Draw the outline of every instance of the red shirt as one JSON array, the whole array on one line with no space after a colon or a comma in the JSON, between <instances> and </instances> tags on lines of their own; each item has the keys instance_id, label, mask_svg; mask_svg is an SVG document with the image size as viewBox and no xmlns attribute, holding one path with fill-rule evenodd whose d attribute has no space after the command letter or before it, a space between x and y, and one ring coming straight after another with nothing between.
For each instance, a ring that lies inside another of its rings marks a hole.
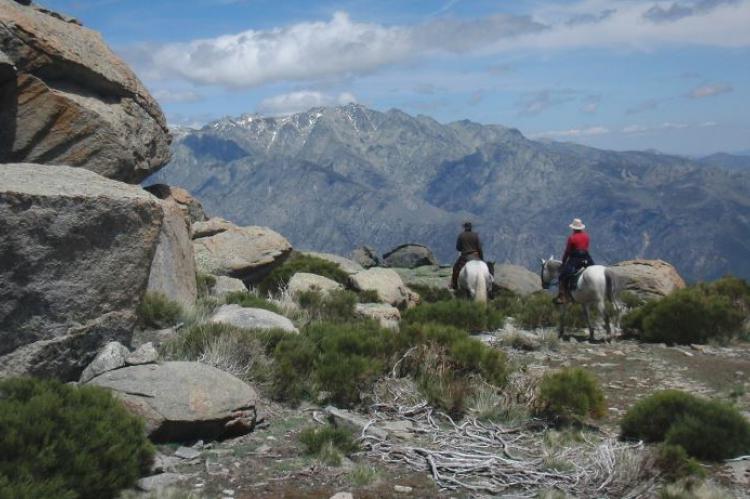
<instances>
[{"instance_id":1,"label":"red shirt","mask_svg":"<svg viewBox=\"0 0 750 499\"><path fill-rule=\"evenodd\" d=\"M573 232L569 237L567 241L565 252L563 257L563 261L566 261L573 251L588 251L590 241L589 236L586 232L580 231L582 232Z\"/></svg>"}]
</instances>

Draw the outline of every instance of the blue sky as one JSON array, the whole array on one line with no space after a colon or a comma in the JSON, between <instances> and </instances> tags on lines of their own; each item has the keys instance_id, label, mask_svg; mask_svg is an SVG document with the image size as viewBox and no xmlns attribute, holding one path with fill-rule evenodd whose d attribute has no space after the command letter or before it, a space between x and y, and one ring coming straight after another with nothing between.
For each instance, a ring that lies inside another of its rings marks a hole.
<instances>
[{"instance_id":1,"label":"blue sky","mask_svg":"<svg viewBox=\"0 0 750 499\"><path fill-rule=\"evenodd\" d=\"M690 155L750 150L750 0L540 0L536 1L438 0L345 0L339 1L263 0L39 0L41 4L76 17L87 26L101 32L113 48L129 62L162 105L170 123L197 126L218 117L253 112L269 115L292 113L317 105L334 105L355 101L382 111L394 107L413 114L426 114L442 122L463 119L514 126L530 137L572 141L612 149L651 149Z\"/></svg>"}]
</instances>

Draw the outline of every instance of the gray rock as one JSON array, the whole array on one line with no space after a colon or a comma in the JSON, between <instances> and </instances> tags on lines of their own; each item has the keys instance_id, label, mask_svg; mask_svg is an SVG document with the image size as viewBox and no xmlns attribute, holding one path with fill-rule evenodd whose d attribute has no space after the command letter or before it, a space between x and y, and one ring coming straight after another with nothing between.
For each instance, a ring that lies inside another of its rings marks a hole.
<instances>
[{"instance_id":1,"label":"gray rock","mask_svg":"<svg viewBox=\"0 0 750 499\"><path fill-rule=\"evenodd\" d=\"M377 303L359 303L355 305L355 313L361 317L370 318L378 321L382 327L391 329L398 330L401 317L400 312L397 308L387 304Z\"/></svg>"},{"instance_id":2,"label":"gray rock","mask_svg":"<svg viewBox=\"0 0 750 499\"><path fill-rule=\"evenodd\" d=\"M194 222L192 225L192 239L198 239L215 235L236 227L236 225L222 218L214 217L203 221Z\"/></svg>"},{"instance_id":3,"label":"gray rock","mask_svg":"<svg viewBox=\"0 0 750 499\"><path fill-rule=\"evenodd\" d=\"M328 498L331 499L354 499L354 497L352 493L348 492L339 492Z\"/></svg>"},{"instance_id":4,"label":"gray rock","mask_svg":"<svg viewBox=\"0 0 750 499\"><path fill-rule=\"evenodd\" d=\"M383 255L383 260L384 264L390 267L407 268L413 268L431 265L440 265L429 248L423 245L410 243L402 245L395 248L389 252Z\"/></svg>"},{"instance_id":5,"label":"gray rock","mask_svg":"<svg viewBox=\"0 0 750 499\"><path fill-rule=\"evenodd\" d=\"M333 406L326 406L325 411L330 421L337 426L349 429L357 437L361 435L366 427L367 433L376 437L379 439L384 440L388 438L388 432L371 424L369 419L351 411L337 408Z\"/></svg>"},{"instance_id":6,"label":"gray rock","mask_svg":"<svg viewBox=\"0 0 750 499\"><path fill-rule=\"evenodd\" d=\"M127 356L125 360L126 364L131 365L138 365L149 364L157 362L159 355L152 342L148 342L139 346L136 351Z\"/></svg>"},{"instance_id":7,"label":"gray rock","mask_svg":"<svg viewBox=\"0 0 750 499\"><path fill-rule=\"evenodd\" d=\"M136 320L135 310L146 289L149 270L163 219L163 212L158 200L139 187L107 179L85 169L60 166L17 164L4 164L0 169L0 275L0 375L33 375L57 377L66 380L76 380L103 345L112 340L128 345Z\"/></svg>"},{"instance_id":8,"label":"gray rock","mask_svg":"<svg viewBox=\"0 0 750 499\"><path fill-rule=\"evenodd\" d=\"M137 349L143 345L150 342L157 346L177 338L178 334L175 328L165 328L167 329L155 330L144 330L136 329L133 334L130 344L131 348Z\"/></svg>"},{"instance_id":9,"label":"gray rock","mask_svg":"<svg viewBox=\"0 0 750 499\"><path fill-rule=\"evenodd\" d=\"M162 201L161 205L165 214L156 251L151 266L147 290L151 292L159 293L186 308L194 306L197 296L196 269L188 219L178 204L172 201Z\"/></svg>"},{"instance_id":10,"label":"gray rock","mask_svg":"<svg viewBox=\"0 0 750 499\"><path fill-rule=\"evenodd\" d=\"M258 283L275 268L283 262L292 250L290 243L281 235L268 228L252 226L248 227L238 227L233 225L213 235L198 238L193 241L194 250L197 267L201 272L216 275L223 275L240 279L247 283Z\"/></svg>"},{"instance_id":11,"label":"gray rock","mask_svg":"<svg viewBox=\"0 0 750 499\"><path fill-rule=\"evenodd\" d=\"M187 476L182 474L168 472L141 478L137 483L137 487L144 492L154 492L169 487L187 479Z\"/></svg>"},{"instance_id":12,"label":"gray rock","mask_svg":"<svg viewBox=\"0 0 750 499\"><path fill-rule=\"evenodd\" d=\"M90 384L108 388L121 399L128 410L144 419L150 438L158 442L221 438L249 431L254 425L256 418L255 408L258 398L254 389L234 376L207 365L196 362L167 362L160 364L152 364L126 367L105 373L91 380Z\"/></svg>"},{"instance_id":13,"label":"gray rock","mask_svg":"<svg viewBox=\"0 0 750 499\"><path fill-rule=\"evenodd\" d=\"M216 282L211 289L211 294L214 296L220 297L233 292L247 292L248 290L244 283L241 280L224 276L215 276Z\"/></svg>"},{"instance_id":14,"label":"gray rock","mask_svg":"<svg viewBox=\"0 0 750 499\"><path fill-rule=\"evenodd\" d=\"M264 330L279 329L289 332L299 332L294 325L288 318L268 310L256 308L246 308L236 304L221 305L210 319L210 323L223 323L230 324L236 327L246 329L260 329Z\"/></svg>"},{"instance_id":15,"label":"gray rock","mask_svg":"<svg viewBox=\"0 0 750 499\"><path fill-rule=\"evenodd\" d=\"M371 268L350 276L350 282L353 288L358 291L376 291L380 302L389 304L398 307L406 307L418 302L418 296L406 287L398 273L391 269L381 268Z\"/></svg>"},{"instance_id":16,"label":"gray rock","mask_svg":"<svg viewBox=\"0 0 750 499\"><path fill-rule=\"evenodd\" d=\"M169 147L171 139L164 116L159 106L128 66L108 48L98 33L81 27L70 19L45 9L22 6L11 0L0 0L0 44L6 56L17 68L15 82L7 83L1 88L5 103L0 108L0 162L19 161L68 165L86 168L107 177L133 183L139 182L168 162L171 155Z\"/></svg>"},{"instance_id":17,"label":"gray rock","mask_svg":"<svg viewBox=\"0 0 750 499\"><path fill-rule=\"evenodd\" d=\"M363 246L356 249L352 253L352 260L360 265L365 268L369 268L378 266L382 264L381 260L374 249L368 246Z\"/></svg>"},{"instance_id":18,"label":"gray rock","mask_svg":"<svg viewBox=\"0 0 750 499\"><path fill-rule=\"evenodd\" d=\"M182 459L190 460L199 458L201 456L201 452L191 447L180 446L175 452L174 455Z\"/></svg>"},{"instance_id":19,"label":"gray rock","mask_svg":"<svg viewBox=\"0 0 750 499\"><path fill-rule=\"evenodd\" d=\"M496 290L501 289L508 290L520 295L525 296L541 290L541 281L539 273L534 273L523 267L509 264L497 264L495 267L494 282L493 286Z\"/></svg>"},{"instance_id":20,"label":"gray rock","mask_svg":"<svg viewBox=\"0 0 750 499\"><path fill-rule=\"evenodd\" d=\"M130 354L130 352L127 347L115 341L106 344L103 349L99 352L95 358L84 370L79 380L80 383L85 383L97 376L105 372L112 370L117 369L126 365L126 360Z\"/></svg>"},{"instance_id":21,"label":"gray rock","mask_svg":"<svg viewBox=\"0 0 750 499\"><path fill-rule=\"evenodd\" d=\"M323 293L327 293L331 291L343 289L342 285L331 279L321 276L308 273L300 272L293 275L288 284L288 291L292 296L296 296L304 292L311 291L315 291Z\"/></svg>"},{"instance_id":22,"label":"gray rock","mask_svg":"<svg viewBox=\"0 0 750 499\"><path fill-rule=\"evenodd\" d=\"M319 258L335 264L343 271L349 275L357 273L364 270L363 266L356 262L347 258L335 254L307 251L303 251L302 254Z\"/></svg>"},{"instance_id":23,"label":"gray rock","mask_svg":"<svg viewBox=\"0 0 750 499\"><path fill-rule=\"evenodd\" d=\"M154 184L143 188L151 193L160 199L165 200L172 201L178 204L190 221L191 224L198 222L202 222L208 220L201 202L195 198L186 190L179 187L162 184Z\"/></svg>"},{"instance_id":24,"label":"gray rock","mask_svg":"<svg viewBox=\"0 0 750 499\"><path fill-rule=\"evenodd\" d=\"M619 278L618 287L622 290L630 291L642 299L647 300L661 298L670 294L674 291L685 287L685 282L672 265L662 260L630 260L615 264L612 268Z\"/></svg>"}]
</instances>

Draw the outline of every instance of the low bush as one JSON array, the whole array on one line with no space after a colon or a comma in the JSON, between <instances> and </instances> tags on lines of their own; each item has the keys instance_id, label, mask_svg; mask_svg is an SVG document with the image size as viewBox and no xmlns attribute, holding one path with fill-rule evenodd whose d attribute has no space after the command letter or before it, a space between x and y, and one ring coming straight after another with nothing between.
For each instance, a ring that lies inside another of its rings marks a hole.
<instances>
[{"instance_id":1,"label":"low bush","mask_svg":"<svg viewBox=\"0 0 750 499\"><path fill-rule=\"evenodd\" d=\"M738 305L740 298L734 296L737 286L734 281L726 280L718 283L696 286L679 290L660 300L650 302L629 312L623 319L622 326L628 333L637 335L642 341L675 344L705 343L710 340L725 341L741 333L744 320L747 316Z\"/></svg>"},{"instance_id":2,"label":"low bush","mask_svg":"<svg viewBox=\"0 0 750 499\"><path fill-rule=\"evenodd\" d=\"M333 290L325 293L315 291L307 291L300 293L297 297L298 302L301 307L308 312L313 319L335 322L343 322L352 320L355 316L355 307L358 300L357 296L354 292L345 290Z\"/></svg>"},{"instance_id":3,"label":"low bush","mask_svg":"<svg viewBox=\"0 0 750 499\"><path fill-rule=\"evenodd\" d=\"M299 272L304 272L326 277L342 284L346 284L348 280L348 274L341 269L337 264L320 258L299 253L293 253L285 262L273 270L258 286L259 291L263 294L272 293L277 293L280 289L285 288L293 275Z\"/></svg>"},{"instance_id":4,"label":"low bush","mask_svg":"<svg viewBox=\"0 0 750 499\"><path fill-rule=\"evenodd\" d=\"M450 290L446 288L417 284L409 284L408 287L420 295L422 303L433 303L452 300L453 296Z\"/></svg>"},{"instance_id":5,"label":"low bush","mask_svg":"<svg viewBox=\"0 0 750 499\"><path fill-rule=\"evenodd\" d=\"M329 465L336 466L340 464L342 455L348 455L359 450L359 446L355 440L351 432L343 428L331 426L326 426L322 427L312 427L306 428L299 434L299 439L305 449L305 454L317 456L320 460Z\"/></svg>"},{"instance_id":6,"label":"low bush","mask_svg":"<svg viewBox=\"0 0 750 499\"><path fill-rule=\"evenodd\" d=\"M281 311L277 305L251 292L237 291L236 292L232 292L225 295L225 304L236 304L243 307L250 308L258 308L267 310L281 315Z\"/></svg>"},{"instance_id":7,"label":"low bush","mask_svg":"<svg viewBox=\"0 0 750 499\"><path fill-rule=\"evenodd\" d=\"M597 379L589 372L580 368L567 368L558 372L545 374L539 387L537 412L544 416L553 417L564 422L577 420L586 417L597 419L603 417L606 413L606 407L604 395Z\"/></svg>"},{"instance_id":8,"label":"low bush","mask_svg":"<svg viewBox=\"0 0 750 499\"><path fill-rule=\"evenodd\" d=\"M132 415L106 390L92 386L74 387L55 381L28 379L7 379L0 382L0 497L27 498L49 497L77 499L114 498L121 489L132 486L139 477L148 470L154 451L147 439L142 421Z\"/></svg>"},{"instance_id":9,"label":"low bush","mask_svg":"<svg viewBox=\"0 0 750 499\"><path fill-rule=\"evenodd\" d=\"M636 403L626 414L621 423L621 433L623 438L665 443L683 447L690 456L700 459L714 461L733 457L750 451L750 424L734 406L718 401L705 400L677 390L667 390L653 395Z\"/></svg>"},{"instance_id":10,"label":"low bush","mask_svg":"<svg viewBox=\"0 0 750 499\"><path fill-rule=\"evenodd\" d=\"M196 272L196 281L197 291L198 297L206 297L210 295L213 288L216 284L216 279L213 275L200 272Z\"/></svg>"},{"instance_id":11,"label":"low bush","mask_svg":"<svg viewBox=\"0 0 750 499\"><path fill-rule=\"evenodd\" d=\"M467 409L467 400L473 392L468 380L448 372L444 372L440 374L432 372L425 372L417 377L417 385L429 404L444 411L453 418L457 419L463 416Z\"/></svg>"},{"instance_id":12,"label":"low bush","mask_svg":"<svg viewBox=\"0 0 750 499\"><path fill-rule=\"evenodd\" d=\"M656 457L655 464L662 474L667 480L672 482L689 477L703 478L705 473L699 462L689 456L687 452L682 446L676 445L663 444L658 448Z\"/></svg>"},{"instance_id":13,"label":"low bush","mask_svg":"<svg viewBox=\"0 0 750 499\"><path fill-rule=\"evenodd\" d=\"M380 302L380 299L377 290L362 290L357 293L357 301L360 303L376 303Z\"/></svg>"},{"instance_id":14,"label":"low bush","mask_svg":"<svg viewBox=\"0 0 750 499\"><path fill-rule=\"evenodd\" d=\"M138 306L136 310L140 327L161 329L177 324L184 312L181 306L177 303L170 300L161 293L151 292L147 292Z\"/></svg>"},{"instance_id":15,"label":"low bush","mask_svg":"<svg viewBox=\"0 0 750 499\"><path fill-rule=\"evenodd\" d=\"M477 302L465 300L452 300L432 303L425 303L405 311L402 315L402 323L408 324L425 323L435 323L457 327L469 331L483 331L494 330L502 327L504 322L504 315L494 308Z\"/></svg>"}]
</instances>

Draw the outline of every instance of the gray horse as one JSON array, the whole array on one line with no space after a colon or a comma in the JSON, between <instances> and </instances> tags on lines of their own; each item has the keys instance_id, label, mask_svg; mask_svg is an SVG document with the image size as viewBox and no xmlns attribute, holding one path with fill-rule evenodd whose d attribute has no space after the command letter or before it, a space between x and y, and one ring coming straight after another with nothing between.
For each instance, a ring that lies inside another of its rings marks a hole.
<instances>
[{"instance_id":1,"label":"gray horse","mask_svg":"<svg viewBox=\"0 0 750 499\"><path fill-rule=\"evenodd\" d=\"M486 263L480 260L470 260L463 268L459 274L458 283L459 290L463 291L472 299L477 302L483 303L487 302L488 296L492 289L493 283L493 278Z\"/></svg>"},{"instance_id":2,"label":"gray horse","mask_svg":"<svg viewBox=\"0 0 750 499\"><path fill-rule=\"evenodd\" d=\"M605 327L607 335L606 340L611 342L612 332L612 319L618 320L618 304L616 299L617 277L612 270L602 265L591 265L579 274L576 280L576 289L571 292L573 301L582 305L590 334L590 342L595 340L595 326L590 318L589 307L593 305L604 320ZM559 275L563 263L550 257L548 260L541 259L541 279L543 288L548 289L555 281L559 281ZM565 335L564 324L567 306L562 305L559 329L559 338ZM611 318L610 311L606 305L606 301L610 302L615 313Z\"/></svg>"}]
</instances>

